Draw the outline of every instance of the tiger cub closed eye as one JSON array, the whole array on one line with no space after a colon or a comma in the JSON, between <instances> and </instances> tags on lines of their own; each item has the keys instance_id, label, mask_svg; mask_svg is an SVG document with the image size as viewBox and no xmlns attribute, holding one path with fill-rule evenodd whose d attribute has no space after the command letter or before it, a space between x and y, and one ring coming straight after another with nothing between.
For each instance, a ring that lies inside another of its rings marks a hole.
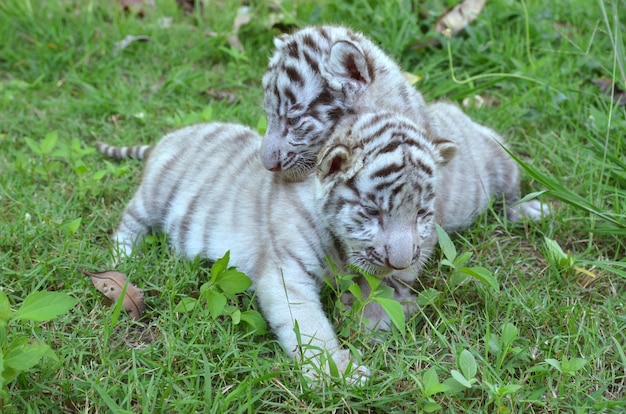
<instances>
[{"instance_id":1,"label":"tiger cub closed eye","mask_svg":"<svg viewBox=\"0 0 626 414\"><path fill-rule=\"evenodd\" d=\"M288 354L300 359L310 374L311 365L329 371L319 352L327 352L341 371L348 373L350 381L361 383L369 374L369 370L355 362L354 356L341 346L332 326L322 309L319 295L323 279L330 276L326 256L339 265L354 264L376 275L393 286L398 280L413 281L435 246L435 213L437 173L453 156L457 146L446 139L433 142L425 139L426 131L398 114L382 112L347 118L321 149L314 172L304 182L290 183L264 170L258 157L261 137L245 126L217 123L192 126L168 134L154 147L117 148L100 143L97 149L106 154L119 158L126 156L148 156L140 186L126 208L113 238L120 252L128 255L149 231L165 232L173 249L184 256L216 259L230 249L231 263L251 277L261 311ZM388 329L387 320L371 320L372 327ZM294 331L297 322L301 343ZM376 317L376 309L369 309L371 316Z\"/></svg>"}]
</instances>

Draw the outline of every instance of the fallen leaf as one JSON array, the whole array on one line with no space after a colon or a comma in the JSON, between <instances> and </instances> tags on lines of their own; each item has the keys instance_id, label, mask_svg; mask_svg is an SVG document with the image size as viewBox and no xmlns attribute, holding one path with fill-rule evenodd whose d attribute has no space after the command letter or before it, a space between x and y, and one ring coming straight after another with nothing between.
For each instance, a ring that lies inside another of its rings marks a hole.
<instances>
[{"instance_id":1,"label":"fallen leaf","mask_svg":"<svg viewBox=\"0 0 626 414\"><path fill-rule=\"evenodd\" d=\"M487 0L464 0L446 11L442 16L440 16L435 25L435 31L446 34L455 34L464 29L468 25L475 20L482 10L485 5Z\"/></svg>"},{"instance_id":2,"label":"fallen leaf","mask_svg":"<svg viewBox=\"0 0 626 414\"><path fill-rule=\"evenodd\" d=\"M103 272L95 273L83 271L85 275L90 277L94 286L108 298L113 301L117 301L121 296L125 285L126 285L126 291L123 300L123 307L130 315L132 319L137 320L141 317L145 309L144 294L142 290L136 287L128 281L126 275L120 272L113 270L109 270Z\"/></svg>"},{"instance_id":3,"label":"fallen leaf","mask_svg":"<svg viewBox=\"0 0 626 414\"><path fill-rule=\"evenodd\" d=\"M192 0L176 0L176 2L181 9L186 13L193 13L196 9L196 7L198 7L201 14L203 15L204 13L204 2L200 1Z\"/></svg>"},{"instance_id":4,"label":"fallen leaf","mask_svg":"<svg viewBox=\"0 0 626 414\"><path fill-rule=\"evenodd\" d=\"M146 42L150 41L150 37L141 35L137 36L131 35L127 35L124 39L114 44L114 52L116 53L127 48L129 45L137 41Z\"/></svg>"},{"instance_id":5,"label":"fallen leaf","mask_svg":"<svg viewBox=\"0 0 626 414\"><path fill-rule=\"evenodd\" d=\"M608 97L613 99L613 102L621 106L626 106L626 92L613 83L612 79L606 78L600 78L596 79L591 80L600 90L604 95Z\"/></svg>"},{"instance_id":6,"label":"fallen leaf","mask_svg":"<svg viewBox=\"0 0 626 414\"><path fill-rule=\"evenodd\" d=\"M492 96L487 96L475 95L473 96L464 98L462 102L463 107L468 108L474 107L478 108L495 106L499 102Z\"/></svg>"},{"instance_id":7,"label":"fallen leaf","mask_svg":"<svg viewBox=\"0 0 626 414\"><path fill-rule=\"evenodd\" d=\"M217 100L223 101L227 104L230 105L234 103L238 98L238 97L234 92L224 91L216 90L218 91L211 90L209 90L205 93L211 98Z\"/></svg>"},{"instance_id":8,"label":"fallen leaf","mask_svg":"<svg viewBox=\"0 0 626 414\"><path fill-rule=\"evenodd\" d=\"M149 7L155 7L155 3L154 0L118 0L119 4L122 6L122 10L127 13L136 15L139 17L144 17L146 9Z\"/></svg>"},{"instance_id":9,"label":"fallen leaf","mask_svg":"<svg viewBox=\"0 0 626 414\"><path fill-rule=\"evenodd\" d=\"M409 72L403 72L403 75L406 80L412 85L414 85L416 84L423 79L423 77L418 75L415 75Z\"/></svg>"},{"instance_id":10,"label":"fallen leaf","mask_svg":"<svg viewBox=\"0 0 626 414\"><path fill-rule=\"evenodd\" d=\"M243 51L244 49L238 37L238 33L240 28L245 25L251 21L250 7L244 6L239 8L236 16L234 20L233 29L232 33L228 40L229 45L239 50L239 51Z\"/></svg>"}]
</instances>

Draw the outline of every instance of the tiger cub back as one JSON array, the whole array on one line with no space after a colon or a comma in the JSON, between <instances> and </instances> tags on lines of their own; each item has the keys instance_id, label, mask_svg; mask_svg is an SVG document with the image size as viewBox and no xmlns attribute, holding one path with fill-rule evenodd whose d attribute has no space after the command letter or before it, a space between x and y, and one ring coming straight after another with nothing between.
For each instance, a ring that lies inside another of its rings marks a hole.
<instances>
[{"instance_id":1,"label":"tiger cub back","mask_svg":"<svg viewBox=\"0 0 626 414\"><path fill-rule=\"evenodd\" d=\"M492 130L475 122L456 105L446 102L428 103L431 131L438 136L444 137L456 143L458 147L458 155L443 169L437 192L437 221L445 229L449 231L462 229L470 225L479 214L486 210L493 198L504 201L509 221L518 221L525 217L537 221L550 214L548 205L535 200L520 203L520 172L517 163L503 148L504 139Z\"/></svg>"},{"instance_id":2,"label":"tiger cub back","mask_svg":"<svg viewBox=\"0 0 626 414\"><path fill-rule=\"evenodd\" d=\"M510 221L518 221L524 216L537 221L548 213L548 207L535 200L514 206L519 199L519 169L514 161L497 143L502 139L491 130L474 122L456 106L445 103L425 104L421 95L404 78L398 65L364 35L339 26L306 27L290 35L284 35L274 40L276 48L263 78L264 102L268 125L261 148L261 158L266 168L290 180L302 180L313 167L320 148L345 117L361 111L386 110L402 114L428 130L427 139L448 138L460 144L459 156L446 170L445 184L438 188L440 195L438 216L445 230L458 230L471 224L472 220L488 206L491 198L504 196Z\"/></svg>"},{"instance_id":3,"label":"tiger cub back","mask_svg":"<svg viewBox=\"0 0 626 414\"><path fill-rule=\"evenodd\" d=\"M326 139L330 137L338 124L346 115L358 112L386 110L406 116L418 125L424 125L426 113L424 100L421 95L405 78L399 66L366 36L345 27L326 25L304 28L292 34L279 36L274 42L276 49L271 58L263 79L264 95L264 106L267 117L267 128L261 148L261 158L265 168L278 173L291 180L302 180L314 167L317 154Z\"/></svg>"},{"instance_id":4,"label":"tiger cub back","mask_svg":"<svg viewBox=\"0 0 626 414\"><path fill-rule=\"evenodd\" d=\"M436 188L440 169L455 155L456 145L448 140L426 140L427 130L394 113L382 112L347 117L321 149L314 172L302 182L288 182L265 170L258 157L261 137L245 126L217 123L192 126L168 134L154 147L147 160L140 186L126 207L113 238L121 254L131 254L133 249L149 231L165 232L173 249L184 256L216 259L230 249L231 263L251 277L260 308L287 353L300 359L309 374L316 375L315 367L330 372L322 353L331 356L339 370L349 376L349 380L360 383L369 375L369 370L358 364L348 350L341 347L332 325L323 311L319 295L324 277L332 277L326 261L327 256L339 266L356 265L379 277L392 287L415 279L436 244L435 222ZM369 306L365 311L372 327L387 328L388 319ZM399 288L397 299L408 300L406 312L415 310L414 299ZM99 151L109 154L116 153L112 147L100 144Z\"/></svg>"}]
</instances>

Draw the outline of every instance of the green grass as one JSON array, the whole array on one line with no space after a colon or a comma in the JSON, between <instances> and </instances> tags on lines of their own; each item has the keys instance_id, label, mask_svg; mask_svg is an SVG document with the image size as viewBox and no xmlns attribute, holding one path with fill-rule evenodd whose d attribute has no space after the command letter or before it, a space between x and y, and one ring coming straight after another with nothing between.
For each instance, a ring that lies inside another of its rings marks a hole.
<instances>
[{"instance_id":1,"label":"green grass","mask_svg":"<svg viewBox=\"0 0 626 414\"><path fill-rule=\"evenodd\" d=\"M205 17L180 13L173 1L160 0L142 19L121 12L111 1L5 0L0 5L0 285L15 309L32 290L64 290L80 301L72 312L51 322L13 328L52 346L60 362L46 361L10 382L3 412L420 412L440 406L442 412L622 412L626 407L626 244L622 225L626 224L625 111L600 92L591 80L602 77L613 79L619 88L626 88L623 33L626 11L617 1L524 2L509 0L491 1L475 23L448 42L429 30L445 7L455 2L366 1L284 2L281 23L286 27L326 22L345 23L372 36L408 70L423 78L417 85L427 99L462 100L476 95L495 100L495 105L466 109L474 118L501 132L530 171L524 174L524 191L543 191L553 207L553 215L539 224L511 225L497 211L484 213L470 229L452 237L459 251L472 253L468 266L484 266L499 279L499 292L486 284L452 275L438 251L422 276L421 312L409 320L405 334L395 331L378 343L343 318L330 288L325 295L328 310L344 337L362 350L365 362L375 373L363 388L339 386L311 389L271 335L252 335L225 319L213 320L201 309L179 314L174 309L184 297L196 297L209 272L197 262L183 262L172 256L161 238L153 239L144 256L119 266L146 293L147 315L139 324L122 315L118 318L80 270L105 270L110 260L108 238L140 178L140 162L111 163L89 149L98 139L114 144L153 143L166 132L192 121L223 120L258 125L264 118L260 80L278 30L270 26L270 11L265 2L253 3L254 20L239 31L245 52L235 52L226 43L238 4L208 1ZM115 54L113 45L129 34L151 37ZM555 240L571 258L561 261L546 252L545 238ZM236 95L234 104L213 97L219 91ZM460 375L470 382L467 389L449 378ZM173 17L170 28L160 27L160 17ZM48 151L43 142L53 143L55 131L59 141ZM440 45L423 47L432 39L441 39ZM238 306L249 306L244 295Z\"/></svg>"}]
</instances>

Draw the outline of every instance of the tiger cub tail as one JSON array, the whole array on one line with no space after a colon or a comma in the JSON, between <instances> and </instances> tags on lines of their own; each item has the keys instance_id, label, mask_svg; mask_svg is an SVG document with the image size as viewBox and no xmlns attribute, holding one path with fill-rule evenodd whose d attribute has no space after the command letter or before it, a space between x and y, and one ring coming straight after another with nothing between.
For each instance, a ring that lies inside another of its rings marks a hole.
<instances>
[{"instance_id":1,"label":"tiger cub tail","mask_svg":"<svg viewBox=\"0 0 626 414\"><path fill-rule=\"evenodd\" d=\"M126 146L120 147L113 146L102 142L97 142L96 145L97 150L108 157L120 160L128 158L132 158L140 160L146 160L154 147L147 145Z\"/></svg>"}]
</instances>

